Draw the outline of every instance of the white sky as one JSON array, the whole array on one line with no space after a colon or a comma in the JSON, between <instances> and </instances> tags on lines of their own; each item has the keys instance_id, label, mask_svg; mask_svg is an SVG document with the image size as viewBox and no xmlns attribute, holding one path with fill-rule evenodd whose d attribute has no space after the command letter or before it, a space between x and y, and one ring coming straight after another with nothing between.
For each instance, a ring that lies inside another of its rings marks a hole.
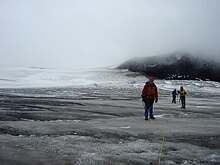
<instances>
[{"instance_id":1,"label":"white sky","mask_svg":"<svg viewBox=\"0 0 220 165\"><path fill-rule=\"evenodd\" d=\"M31 66L59 68L83 68L109 66L118 64L132 57L141 56L149 56L168 53L176 51L191 51L199 53L206 54L210 57L220 55L220 0L0 0L0 66Z\"/></svg>"}]
</instances>

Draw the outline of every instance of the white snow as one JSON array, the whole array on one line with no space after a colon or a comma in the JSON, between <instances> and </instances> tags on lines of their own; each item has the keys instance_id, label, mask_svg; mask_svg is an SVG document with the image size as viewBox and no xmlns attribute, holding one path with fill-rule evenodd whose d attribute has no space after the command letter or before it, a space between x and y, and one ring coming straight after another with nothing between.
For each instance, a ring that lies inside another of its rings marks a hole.
<instances>
[{"instance_id":1,"label":"white snow","mask_svg":"<svg viewBox=\"0 0 220 165\"><path fill-rule=\"evenodd\" d=\"M0 67L0 88L38 88L61 87L92 87L96 88L103 87L109 87L110 90L113 87L122 88L126 87L130 88L130 87L139 89L142 88L147 79L143 76L128 76L136 73L132 73L127 70L118 70L111 68L105 68L85 70L71 70L49 69L36 68L14 67ZM216 82L206 81L189 81L185 80L181 81L175 80L159 80L155 82L158 86L159 90L162 89L162 90L171 91L175 88L179 89L179 85L184 85L187 91L205 93L211 93L214 95L220 94L220 83Z\"/></svg>"},{"instance_id":2,"label":"white snow","mask_svg":"<svg viewBox=\"0 0 220 165\"><path fill-rule=\"evenodd\" d=\"M126 129L128 129L132 127L130 126L124 126L119 128Z\"/></svg>"},{"instance_id":3,"label":"white snow","mask_svg":"<svg viewBox=\"0 0 220 165\"><path fill-rule=\"evenodd\" d=\"M148 65L148 67L153 68L157 66L157 64L153 64L155 65Z\"/></svg>"},{"instance_id":4,"label":"white snow","mask_svg":"<svg viewBox=\"0 0 220 165\"><path fill-rule=\"evenodd\" d=\"M153 115L157 118L161 118L165 116L166 115L163 114L159 115Z\"/></svg>"}]
</instances>

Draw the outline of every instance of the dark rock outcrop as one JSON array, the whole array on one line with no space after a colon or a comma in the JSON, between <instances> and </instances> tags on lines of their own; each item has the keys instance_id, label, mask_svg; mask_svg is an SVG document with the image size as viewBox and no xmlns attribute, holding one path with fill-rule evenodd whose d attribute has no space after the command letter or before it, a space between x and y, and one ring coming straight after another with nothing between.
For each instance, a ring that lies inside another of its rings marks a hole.
<instances>
[{"instance_id":1,"label":"dark rock outcrop","mask_svg":"<svg viewBox=\"0 0 220 165\"><path fill-rule=\"evenodd\" d=\"M215 81L220 82L220 63L216 62L216 61L205 58L192 55L188 53L174 53L170 55L169 55L140 58L135 58L128 61L118 67L120 69L128 69L129 71L142 73L147 75L152 74L156 75L157 77L161 79L182 80L199 80L197 79Z\"/></svg>"}]
</instances>

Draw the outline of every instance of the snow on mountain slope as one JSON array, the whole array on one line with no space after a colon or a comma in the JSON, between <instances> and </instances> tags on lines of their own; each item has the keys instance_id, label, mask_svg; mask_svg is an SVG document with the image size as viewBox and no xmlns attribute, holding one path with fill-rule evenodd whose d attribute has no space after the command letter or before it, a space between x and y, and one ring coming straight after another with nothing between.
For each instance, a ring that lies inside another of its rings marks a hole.
<instances>
[{"instance_id":1,"label":"snow on mountain slope","mask_svg":"<svg viewBox=\"0 0 220 165\"><path fill-rule=\"evenodd\" d=\"M3 88L21 88L42 87L57 87L61 86L80 85L88 85L93 83L95 83L91 80L86 79L85 74L83 74L83 71L79 72L74 72L62 70L54 69L31 68L18 67L5 67L0 69L0 87Z\"/></svg>"}]
</instances>

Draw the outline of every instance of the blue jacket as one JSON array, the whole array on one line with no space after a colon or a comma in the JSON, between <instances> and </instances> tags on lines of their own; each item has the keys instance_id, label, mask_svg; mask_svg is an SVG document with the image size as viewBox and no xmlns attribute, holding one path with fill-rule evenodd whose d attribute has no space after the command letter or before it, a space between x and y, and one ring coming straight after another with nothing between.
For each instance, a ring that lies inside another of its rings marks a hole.
<instances>
[{"instance_id":1,"label":"blue jacket","mask_svg":"<svg viewBox=\"0 0 220 165\"><path fill-rule=\"evenodd\" d=\"M177 97L175 96L178 95L176 88L172 93L173 97Z\"/></svg>"}]
</instances>

